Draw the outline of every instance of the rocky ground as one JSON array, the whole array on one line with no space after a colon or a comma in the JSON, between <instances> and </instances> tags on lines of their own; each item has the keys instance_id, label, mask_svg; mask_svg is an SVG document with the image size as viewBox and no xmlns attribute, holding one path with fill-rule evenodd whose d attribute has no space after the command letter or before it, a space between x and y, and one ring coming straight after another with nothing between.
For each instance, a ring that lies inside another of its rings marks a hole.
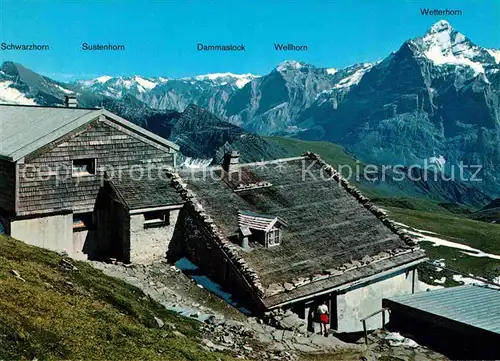
<instances>
[{"instance_id":1,"label":"rocky ground","mask_svg":"<svg viewBox=\"0 0 500 361\"><path fill-rule=\"evenodd\" d=\"M200 321L202 333L200 342L206 349L226 352L238 358L260 360L342 360L346 359L359 360L407 360L411 361L430 360L445 360L442 356L424 348L407 342L385 340L383 333L373 333L370 337L370 345L346 343L331 335L328 337L308 332L305 322L289 311L277 311L269 314L263 319L248 317L226 302L197 284L176 267L165 262L160 262L147 266L141 265L131 266L120 264L110 264L92 261L93 266L101 270L106 274L123 280L141 289L148 295L169 309ZM165 324L161 319L157 319L158 325L176 333L175 325Z\"/></svg>"}]
</instances>

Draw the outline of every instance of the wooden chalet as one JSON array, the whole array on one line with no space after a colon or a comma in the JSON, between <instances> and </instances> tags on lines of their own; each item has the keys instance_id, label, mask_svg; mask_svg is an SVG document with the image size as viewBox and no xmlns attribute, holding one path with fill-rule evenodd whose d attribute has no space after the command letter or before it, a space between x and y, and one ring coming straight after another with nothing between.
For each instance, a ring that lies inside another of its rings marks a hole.
<instances>
[{"instance_id":1,"label":"wooden chalet","mask_svg":"<svg viewBox=\"0 0 500 361\"><path fill-rule=\"evenodd\" d=\"M145 197L141 197L150 191L143 188L148 182L140 179L127 183L129 170L135 168L174 167L179 146L103 109L89 109L77 108L74 100L69 99L66 107L52 107L9 105L0 105L0 227L5 233L31 244L59 251L63 251L76 258L105 258L118 253L128 260L143 260L154 255L144 255L132 237L119 245L110 238L98 238L105 229L119 233L112 223L105 223L110 219L97 212L98 199L108 187L109 175L114 179L113 183L126 201L123 206L117 198L113 211L118 218L118 209L122 209L120 226L122 231L130 234L130 225L137 236L139 228L147 234L150 230L142 224L135 224L154 216L153 212L179 207L179 199L162 195L152 203L151 198L161 193L161 188ZM169 224L157 224L170 233ZM162 247L166 249L169 243L162 239ZM158 250L158 255L164 256L164 250Z\"/></svg>"}]
</instances>

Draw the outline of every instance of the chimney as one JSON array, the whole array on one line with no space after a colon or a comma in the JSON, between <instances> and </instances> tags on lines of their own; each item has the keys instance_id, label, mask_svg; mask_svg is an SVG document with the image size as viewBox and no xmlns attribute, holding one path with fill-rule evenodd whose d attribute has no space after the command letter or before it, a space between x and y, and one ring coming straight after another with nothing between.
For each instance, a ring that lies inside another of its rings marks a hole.
<instances>
[{"instance_id":1,"label":"chimney","mask_svg":"<svg viewBox=\"0 0 500 361\"><path fill-rule=\"evenodd\" d=\"M230 151L232 152L225 153L224 158L223 165L223 169L228 173L232 173L238 170L239 158L239 152L235 151Z\"/></svg>"},{"instance_id":2,"label":"chimney","mask_svg":"<svg viewBox=\"0 0 500 361\"><path fill-rule=\"evenodd\" d=\"M78 104L77 99L75 94L65 95L65 106L68 107L73 108L77 108L78 106Z\"/></svg>"},{"instance_id":3,"label":"chimney","mask_svg":"<svg viewBox=\"0 0 500 361\"><path fill-rule=\"evenodd\" d=\"M249 238L252 234L250 229L246 226L241 226L239 230L239 232L240 244L243 249L248 249L249 247Z\"/></svg>"}]
</instances>

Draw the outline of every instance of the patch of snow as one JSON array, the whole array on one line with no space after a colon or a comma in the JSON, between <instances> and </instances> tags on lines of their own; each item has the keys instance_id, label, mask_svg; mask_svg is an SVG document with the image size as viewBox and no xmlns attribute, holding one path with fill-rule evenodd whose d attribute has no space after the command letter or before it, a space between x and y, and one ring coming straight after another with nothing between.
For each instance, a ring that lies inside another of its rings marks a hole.
<instances>
[{"instance_id":1,"label":"patch of snow","mask_svg":"<svg viewBox=\"0 0 500 361\"><path fill-rule=\"evenodd\" d=\"M102 84L106 83L109 80L113 78L110 76L105 75L94 79L94 81Z\"/></svg>"},{"instance_id":2,"label":"patch of snow","mask_svg":"<svg viewBox=\"0 0 500 361\"><path fill-rule=\"evenodd\" d=\"M158 84L147 79L137 76L135 76L134 80L141 86L145 89L151 90L152 89L156 86Z\"/></svg>"},{"instance_id":3,"label":"patch of snow","mask_svg":"<svg viewBox=\"0 0 500 361\"><path fill-rule=\"evenodd\" d=\"M0 103L12 103L26 105L38 105L33 99L28 98L22 93L18 90L14 88L10 87L13 83L12 81L5 81L0 83Z\"/></svg>"},{"instance_id":4,"label":"patch of snow","mask_svg":"<svg viewBox=\"0 0 500 361\"><path fill-rule=\"evenodd\" d=\"M301 128L295 125L289 125L285 130L286 133L290 134L294 134L308 130L307 128Z\"/></svg>"},{"instance_id":5,"label":"patch of snow","mask_svg":"<svg viewBox=\"0 0 500 361\"><path fill-rule=\"evenodd\" d=\"M435 285L431 285L427 284L424 282L420 280L418 282L418 288L420 291L424 291L440 289L444 288L444 286Z\"/></svg>"},{"instance_id":6,"label":"patch of snow","mask_svg":"<svg viewBox=\"0 0 500 361\"><path fill-rule=\"evenodd\" d=\"M445 160L444 156L441 155L437 157L435 156L429 158L429 164L434 164L438 166L438 168L442 170L444 167L446 163L446 158Z\"/></svg>"},{"instance_id":7,"label":"patch of snow","mask_svg":"<svg viewBox=\"0 0 500 361\"><path fill-rule=\"evenodd\" d=\"M208 159L200 159L188 157L186 157L184 161L178 167L196 169L205 168L210 166L213 160L212 158Z\"/></svg>"},{"instance_id":8,"label":"patch of snow","mask_svg":"<svg viewBox=\"0 0 500 361\"><path fill-rule=\"evenodd\" d=\"M74 92L65 88L61 86L56 84L55 87L61 91L67 94L73 94Z\"/></svg>"},{"instance_id":9,"label":"patch of snow","mask_svg":"<svg viewBox=\"0 0 500 361\"><path fill-rule=\"evenodd\" d=\"M457 249L463 251L461 252L470 256L479 257L485 257L500 260L500 255L490 254L474 248L464 244L453 242L436 237L427 235L417 232L411 230L407 230L406 232L418 238L418 241L426 241L432 243L434 247L441 246Z\"/></svg>"},{"instance_id":10,"label":"patch of snow","mask_svg":"<svg viewBox=\"0 0 500 361\"><path fill-rule=\"evenodd\" d=\"M324 90L320 92L315 96L315 100L316 100L324 95L329 95L334 91L331 89L328 89Z\"/></svg>"},{"instance_id":11,"label":"patch of snow","mask_svg":"<svg viewBox=\"0 0 500 361\"><path fill-rule=\"evenodd\" d=\"M439 279L434 279L433 282L436 283L440 284L444 284L446 280L446 277L442 276L444 277L442 277Z\"/></svg>"},{"instance_id":12,"label":"patch of snow","mask_svg":"<svg viewBox=\"0 0 500 361\"><path fill-rule=\"evenodd\" d=\"M405 228L408 228L416 231L420 233L433 234L437 234L437 233L425 230L418 229L410 226L403 223L398 222L394 221L393 221L395 224Z\"/></svg>"},{"instance_id":13,"label":"patch of snow","mask_svg":"<svg viewBox=\"0 0 500 361\"><path fill-rule=\"evenodd\" d=\"M326 70L327 74L331 75L335 74L338 70L335 68L329 68L327 69Z\"/></svg>"},{"instance_id":14,"label":"patch of snow","mask_svg":"<svg viewBox=\"0 0 500 361\"><path fill-rule=\"evenodd\" d=\"M193 77L197 80L211 80L213 81L218 80L222 80L226 81L220 84L222 85L227 84L227 80L232 80L237 87L241 88L249 82L254 79L260 77L251 73L243 74L237 74L226 72L228 73L216 73L200 75Z\"/></svg>"},{"instance_id":15,"label":"patch of snow","mask_svg":"<svg viewBox=\"0 0 500 361\"><path fill-rule=\"evenodd\" d=\"M494 49L487 49L487 52L492 56L493 56L496 62L496 63L500 63L500 50Z\"/></svg>"},{"instance_id":16,"label":"patch of snow","mask_svg":"<svg viewBox=\"0 0 500 361\"><path fill-rule=\"evenodd\" d=\"M184 272L189 271L189 277L197 283L197 285L201 285L205 289L221 298L245 314L251 314L246 308L241 305L235 300L233 295L227 292L221 286L199 271L199 267L191 262L191 261L184 257L179 260L174 265L179 269Z\"/></svg>"},{"instance_id":17,"label":"patch of snow","mask_svg":"<svg viewBox=\"0 0 500 361\"><path fill-rule=\"evenodd\" d=\"M444 267L446 267L445 260L446 259L436 259L438 260L433 260L432 263L435 267L436 265L436 272L442 272Z\"/></svg>"},{"instance_id":18,"label":"patch of snow","mask_svg":"<svg viewBox=\"0 0 500 361\"><path fill-rule=\"evenodd\" d=\"M416 236L418 241L425 241L433 243L434 246L443 246L451 248L459 249L465 254L476 257L486 257L494 259L500 259L500 255L490 254L474 248L464 244L453 242L429 235L435 234L437 233L429 231L417 229L413 227L407 225L403 223L395 222L394 223L402 227L406 228L406 232L411 235ZM444 260L438 260L438 261L445 261ZM436 266L440 266L437 263ZM444 262L443 263L444 268Z\"/></svg>"},{"instance_id":19,"label":"patch of snow","mask_svg":"<svg viewBox=\"0 0 500 361\"><path fill-rule=\"evenodd\" d=\"M472 278L463 276L459 274L455 274L454 276L453 274L453 280L457 282L461 283L465 285L486 285L485 283L479 280Z\"/></svg>"},{"instance_id":20,"label":"patch of snow","mask_svg":"<svg viewBox=\"0 0 500 361\"><path fill-rule=\"evenodd\" d=\"M122 96L122 92L118 90L114 89L110 89L103 92L103 95L116 98L121 98Z\"/></svg>"},{"instance_id":21,"label":"patch of snow","mask_svg":"<svg viewBox=\"0 0 500 361\"><path fill-rule=\"evenodd\" d=\"M117 79L116 84L124 87L127 89L129 89L134 85L132 81L127 79L124 79L120 77L120 78Z\"/></svg>"},{"instance_id":22,"label":"patch of snow","mask_svg":"<svg viewBox=\"0 0 500 361\"><path fill-rule=\"evenodd\" d=\"M463 34L455 32L448 22L442 20L433 25L427 34L423 38L424 45L426 49L423 54L436 65L450 64L472 68L475 74L484 73L484 69L481 63L475 62L471 59L475 56L480 54L479 49L467 42L466 38ZM454 38L451 37L454 33Z\"/></svg>"},{"instance_id":23,"label":"patch of snow","mask_svg":"<svg viewBox=\"0 0 500 361\"><path fill-rule=\"evenodd\" d=\"M364 66L353 73L350 75L340 80L334 87L336 89L350 87L350 86L358 84L362 78L365 73L372 68L374 64L370 63L367 63L362 65Z\"/></svg>"},{"instance_id":24,"label":"patch of snow","mask_svg":"<svg viewBox=\"0 0 500 361\"><path fill-rule=\"evenodd\" d=\"M391 332L386 335L384 339L388 341L389 345L395 347L400 346L404 346L412 348L418 347L419 345L413 340L405 337L401 335L397 332Z\"/></svg>"},{"instance_id":25,"label":"patch of snow","mask_svg":"<svg viewBox=\"0 0 500 361\"><path fill-rule=\"evenodd\" d=\"M238 79L235 83L235 85L239 88L241 88L249 82L252 80L250 79Z\"/></svg>"},{"instance_id":26,"label":"patch of snow","mask_svg":"<svg viewBox=\"0 0 500 361\"><path fill-rule=\"evenodd\" d=\"M294 69L297 70L302 68L304 66L300 62L292 60L288 60L279 64L276 70L280 72L283 71L290 69Z\"/></svg>"},{"instance_id":27,"label":"patch of snow","mask_svg":"<svg viewBox=\"0 0 500 361\"><path fill-rule=\"evenodd\" d=\"M442 270L442 268L446 267L445 260L446 259L436 259L438 260L434 260L433 259L432 264L435 266L440 270L438 271Z\"/></svg>"}]
</instances>

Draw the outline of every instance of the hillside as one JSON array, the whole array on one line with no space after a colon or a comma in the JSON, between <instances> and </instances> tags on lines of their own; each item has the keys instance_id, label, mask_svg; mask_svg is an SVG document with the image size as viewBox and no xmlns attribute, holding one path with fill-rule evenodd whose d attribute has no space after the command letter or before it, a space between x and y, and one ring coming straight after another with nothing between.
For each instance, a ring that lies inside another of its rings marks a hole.
<instances>
[{"instance_id":1,"label":"hillside","mask_svg":"<svg viewBox=\"0 0 500 361\"><path fill-rule=\"evenodd\" d=\"M394 207L386 207L390 218L408 226L408 230L420 240L419 244L425 249L429 258L437 264L462 272L464 276L456 275L431 266L425 268L420 277L429 284L440 285L455 285L474 281L466 276L471 275L482 277L500 284L500 224L490 224L480 221L468 219L465 215L459 215L443 212L416 210Z\"/></svg>"},{"instance_id":2,"label":"hillside","mask_svg":"<svg viewBox=\"0 0 500 361\"><path fill-rule=\"evenodd\" d=\"M472 219L480 220L485 222L494 223L500 224L500 198L497 198L487 205L480 210L470 215Z\"/></svg>"},{"instance_id":3,"label":"hillside","mask_svg":"<svg viewBox=\"0 0 500 361\"><path fill-rule=\"evenodd\" d=\"M106 276L86 263L72 261L76 269L59 263L64 258L55 253L27 245L0 235L0 360L25 359L73 359L100 360L104 358L112 360L127 359L164 360L230 360L225 355L205 351L197 343L198 323L167 311L160 305L144 295L142 291L119 280ZM177 332L165 327L160 329L155 317L161 319L166 325L174 324ZM15 277L14 272L18 272L21 278Z\"/></svg>"},{"instance_id":4,"label":"hillside","mask_svg":"<svg viewBox=\"0 0 500 361\"><path fill-rule=\"evenodd\" d=\"M270 142L255 133L248 132L238 126L222 120L207 110L191 104L183 112L159 113L142 117L137 122L149 130L178 144L183 155L187 157L198 159L213 159L216 164L221 162L224 152L234 149L240 150L242 162L254 161L281 158L289 154L278 145Z\"/></svg>"}]
</instances>

